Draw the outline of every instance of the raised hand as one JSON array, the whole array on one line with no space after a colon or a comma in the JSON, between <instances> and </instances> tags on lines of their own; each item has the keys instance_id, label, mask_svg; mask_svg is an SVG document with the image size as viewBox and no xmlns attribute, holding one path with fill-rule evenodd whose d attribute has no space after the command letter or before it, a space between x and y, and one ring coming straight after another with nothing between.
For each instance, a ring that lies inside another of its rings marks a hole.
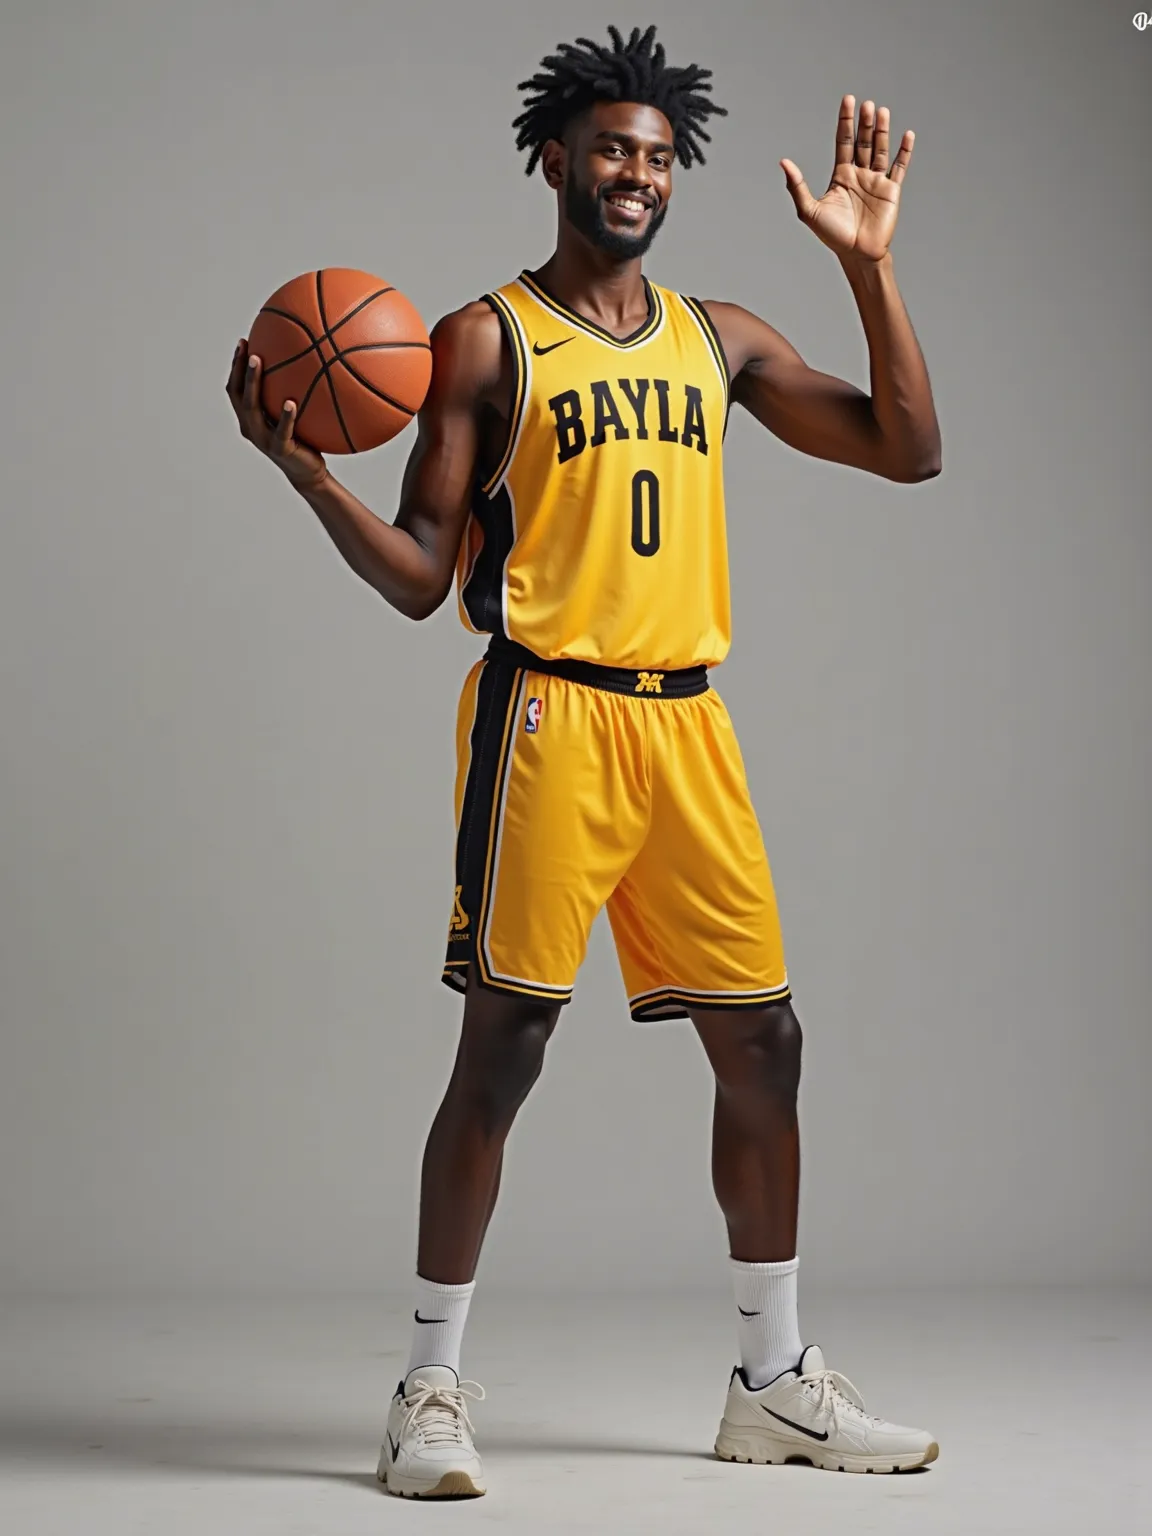
<instances>
[{"instance_id":1,"label":"raised hand","mask_svg":"<svg viewBox=\"0 0 1152 1536\"><path fill-rule=\"evenodd\" d=\"M321 455L294 437L296 403L287 401L278 422L272 423L261 406L261 359L249 353L246 339L237 344L226 388L226 392L235 412L242 436L273 461L297 489L305 490L320 484L327 477L327 467Z\"/></svg>"},{"instance_id":2,"label":"raised hand","mask_svg":"<svg viewBox=\"0 0 1152 1536\"><path fill-rule=\"evenodd\" d=\"M779 161L799 217L834 253L877 262L887 254L896 226L902 184L911 160L915 136L911 130L904 132L897 155L889 168L889 110L866 100L861 107L858 131L855 125L855 98L848 94L842 99L836 137L834 170L827 190L819 200L813 196L796 164L788 159Z\"/></svg>"}]
</instances>

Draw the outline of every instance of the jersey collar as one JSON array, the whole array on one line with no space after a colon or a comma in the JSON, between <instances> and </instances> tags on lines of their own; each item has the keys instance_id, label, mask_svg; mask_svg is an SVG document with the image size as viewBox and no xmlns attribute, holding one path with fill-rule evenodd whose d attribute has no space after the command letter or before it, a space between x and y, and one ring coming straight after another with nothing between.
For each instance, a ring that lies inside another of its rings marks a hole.
<instances>
[{"instance_id":1,"label":"jersey collar","mask_svg":"<svg viewBox=\"0 0 1152 1536\"><path fill-rule=\"evenodd\" d=\"M646 319L636 331L624 338L620 338L574 311L545 290L526 270L520 274L519 281L539 304L557 317L596 339L619 349L630 349L650 338L658 328L663 318L663 305L659 291L642 276L647 301L648 311Z\"/></svg>"}]
</instances>

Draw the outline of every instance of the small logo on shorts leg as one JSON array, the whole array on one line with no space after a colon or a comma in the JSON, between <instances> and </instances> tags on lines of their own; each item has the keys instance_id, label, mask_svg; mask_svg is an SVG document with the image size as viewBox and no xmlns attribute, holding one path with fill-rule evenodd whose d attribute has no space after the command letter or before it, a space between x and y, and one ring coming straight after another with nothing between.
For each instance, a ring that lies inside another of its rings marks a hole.
<instances>
[{"instance_id":1,"label":"small logo on shorts leg","mask_svg":"<svg viewBox=\"0 0 1152 1536\"><path fill-rule=\"evenodd\" d=\"M634 691L638 693L662 693L662 682L665 674L661 672L652 672L640 671L639 679Z\"/></svg>"},{"instance_id":2,"label":"small logo on shorts leg","mask_svg":"<svg viewBox=\"0 0 1152 1536\"><path fill-rule=\"evenodd\" d=\"M457 886L455 890L453 911L449 927L449 939L451 943L468 940L469 918L461 904L462 886Z\"/></svg>"},{"instance_id":3,"label":"small logo on shorts leg","mask_svg":"<svg viewBox=\"0 0 1152 1536\"><path fill-rule=\"evenodd\" d=\"M534 734L539 731L543 709L543 700L535 697L529 699L527 703L525 729L527 733Z\"/></svg>"}]
</instances>

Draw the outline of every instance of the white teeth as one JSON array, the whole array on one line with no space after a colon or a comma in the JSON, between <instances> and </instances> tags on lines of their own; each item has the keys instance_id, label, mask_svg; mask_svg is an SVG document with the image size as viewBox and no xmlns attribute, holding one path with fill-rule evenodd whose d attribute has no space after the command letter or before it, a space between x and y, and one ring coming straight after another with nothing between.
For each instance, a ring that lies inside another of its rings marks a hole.
<instances>
[{"instance_id":1,"label":"white teeth","mask_svg":"<svg viewBox=\"0 0 1152 1536\"><path fill-rule=\"evenodd\" d=\"M615 197L610 199L615 205L633 211L641 212L645 211L646 205L643 203L633 199Z\"/></svg>"}]
</instances>

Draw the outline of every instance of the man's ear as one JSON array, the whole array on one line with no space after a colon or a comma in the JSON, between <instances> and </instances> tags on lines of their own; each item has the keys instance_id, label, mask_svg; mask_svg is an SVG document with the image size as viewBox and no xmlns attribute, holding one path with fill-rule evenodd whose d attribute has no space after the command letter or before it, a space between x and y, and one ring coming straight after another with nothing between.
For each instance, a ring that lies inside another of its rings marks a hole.
<instances>
[{"instance_id":1,"label":"man's ear","mask_svg":"<svg viewBox=\"0 0 1152 1536\"><path fill-rule=\"evenodd\" d=\"M563 184L566 167L567 153L564 145L559 140L549 140L542 149L541 164L547 185L554 190L558 190Z\"/></svg>"}]
</instances>

